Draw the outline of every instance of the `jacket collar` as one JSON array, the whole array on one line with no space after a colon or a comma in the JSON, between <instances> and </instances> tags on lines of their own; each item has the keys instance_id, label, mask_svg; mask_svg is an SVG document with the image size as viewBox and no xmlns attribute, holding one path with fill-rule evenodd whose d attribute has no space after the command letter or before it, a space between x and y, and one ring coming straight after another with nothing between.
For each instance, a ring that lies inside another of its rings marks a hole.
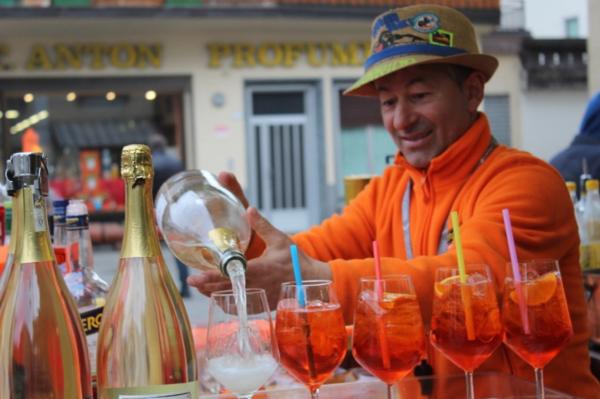
<instances>
[{"instance_id":1,"label":"jacket collar","mask_svg":"<svg viewBox=\"0 0 600 399\"><path fill-rule=\"evenodd\" d=\"M479 116L466 132L461 136L443 152L434 158L426 169L418 169L409 164L399 151L396 156L394 164L403 167L407 172L415 184L429 180L433 178L442 185L464 179L470 175L483 155L492 138L488 120L484 113L479 113Z\"/></svg>"}]
</instances>

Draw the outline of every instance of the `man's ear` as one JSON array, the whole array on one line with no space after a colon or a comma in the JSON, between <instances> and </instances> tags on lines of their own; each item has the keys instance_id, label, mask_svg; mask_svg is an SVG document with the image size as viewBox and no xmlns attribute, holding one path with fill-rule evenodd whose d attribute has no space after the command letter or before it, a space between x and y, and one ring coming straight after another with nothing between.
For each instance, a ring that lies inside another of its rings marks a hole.
<instances>
[{"instance_id":1,"label":"man's ear","mask_svg":"<svg viewBox=\"0 0 600 399\"><path fill-rule=\"evenodd\" d=\"M486 81L486 77L482 72L478 71L473 71L465 80L463 84L463 91L467 98L467 106L469 112L476 112L479 106L483 100L484 94L484 86Z\"/></svg>"}]
</instances>

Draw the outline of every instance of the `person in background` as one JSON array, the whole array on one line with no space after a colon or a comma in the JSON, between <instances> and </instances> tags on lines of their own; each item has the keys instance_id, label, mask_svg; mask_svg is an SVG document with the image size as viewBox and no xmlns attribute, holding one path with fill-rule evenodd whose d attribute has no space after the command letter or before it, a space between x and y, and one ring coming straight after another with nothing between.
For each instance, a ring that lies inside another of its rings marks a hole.
<instances>
[{"instance_id":1,"label":"person in background","mask_svg":"<svg viewBox=\"0 0 600 399\"><path fill-rule=\"evenodd\" d=\"M485 113L477 111L484 97L484 87L499 65L495 57L480 53L473 25L464 15L448 7L429 5L415 5L389 11L375 18L371 33L371 54L366 62L364 74L345 94L375 97L379 102L383 123L398 149L394 164L386 168L382 175L375 177L343 211L306 231L290 237L274 227L253 208L248 208L247 215L254 232L248 252L247 287L265 287L272 307L276 302L281 283L294 280L289 248L292 243L298 244L303 279L332 279L347 322L351 324L361 276L373 276L374 264L371 241L378 240L383 275L406 274L412 277L425 324L431 319L435 270L441 267L456 267L456 249L451 240L449 213L455 209L459 214L464 255L468 263L483 263L489 265L496 283L497 295L501 295L509 256L502 215L502 209L510 209L519 260L556 258L559 262L575 336L544 369L546 386L584 398L600 398L600 385L590 371L586 309L579 260L579 240L570 198L560 174L547 163L528 153L497 144ZM533 379L532 368L503 345L476 372L495 371ZM189 283L205 294L230 287L230 282L216 271L188 278ZM444 377L462 372L438 351L431 351L428 359L436 376ZM221 183L248 204L235 176L223 172L219 176ZM460 397L444 390L440 397ZM442 383L441 379L435 381L436 391Z\"/></svg>"},{"instance_id":2,"label":"person in background","mask_svg":"<svg viewBox=\"0 0 600 399\"><path fill-rule=\"evenodd\" d=\"M558 153L549 162L558 169L565 181L571 181L575 182L579 185L579 178L583 171L582 169L583 159L587 160L588 172L592 177L596 179L600 178L600 91L592 97L588 103L583 117L578 132L569 146ZM582 186L577 188L581 190Z\"/></svg>"},{"instance_id":3,"label":"person in background","mask_svg":"<svg viewBox=\"0 0 600 399\"><path fill-rule=\"evenodd\" d=\"M153 184L153 198L155 198L158 191L164 182L173 175L184 170L183 162L167 152L167 143L165 137L159 134L152 134L149 139L149 146L152 151L152 157L155 174ZM180 293L183 298L191 297L187 280L189 273L187 266L174 256L178 271L180 283Z\"/></svg>"}]
</instances>

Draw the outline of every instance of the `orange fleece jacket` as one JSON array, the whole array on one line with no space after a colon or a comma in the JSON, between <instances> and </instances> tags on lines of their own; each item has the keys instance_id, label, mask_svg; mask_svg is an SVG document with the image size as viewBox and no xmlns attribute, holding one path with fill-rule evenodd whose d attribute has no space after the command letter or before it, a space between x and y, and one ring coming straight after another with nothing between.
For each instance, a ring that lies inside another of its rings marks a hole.
<instances>
[{"instance_id":1,"label":"orange fleece jacket","mask_svg":"<svg viewBox=\"0 0 600 399\"><path fill-rule=\"evenodd\" d=\"M482 164L476 167L491 140L490 128L486 116L482 113L469 130L439 156L433 159L426 171L415 170L398 154L394 165L386 168L382 176L376 178L338 215L334 215L319 225L292 238L310 256L329 263L337 293L348 323L352 322L360 276L373 275L372 240L379 242L383 274L405 273L412 276L426 325L431 317L434 270L440 266L456 266L456 254L452 245L445 254L437 254L440 235L451 210L458 210L465 258L468 263L485 263L489 265L495 278L498 295L501 295L506 263L509 258L501 211L504 207L510 210L519 259L558 258L575 334L569 343L544 370L546 386L585 398L600 398L600 386L589 370L588 338L586 308L579 262L579 237L571 201L560 174L545 162L527 153L499 145ZM477 370L495 370L533 379L533 369L503 345ZM409 177L413 182L410 205L410 234L414 258L406 261L402 214L402 199ZM430 360L437 375L462 372L431 347ZM453 397L450 387L441 388L444 397Z\"/></svg>"}]
</instances>

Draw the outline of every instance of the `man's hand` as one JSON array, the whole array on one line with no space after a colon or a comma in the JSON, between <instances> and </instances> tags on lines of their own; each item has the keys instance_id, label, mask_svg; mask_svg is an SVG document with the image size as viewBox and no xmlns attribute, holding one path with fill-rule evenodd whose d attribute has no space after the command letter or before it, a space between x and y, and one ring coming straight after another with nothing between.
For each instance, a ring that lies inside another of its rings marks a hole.
<instances>
[{"instance_id":1,"label":"man's hand","mask_svg":"<svg viewBox=\"0 0 600 399\"><path fill-rule=\"evenodd\" d=\"M229 172L220 172L218 175L218 182L222 185L237 197L240 201L243 204L244 208L248 208L249 203L242 188L234 174Z\"/></svg>"},{"instance_id":2,"label":"man's hand","mask_svg":"<svg viewBox=\"0 0 600 399\"><path fill-rule=\"evenodd\" d=\"M248 261L246 273L246 287L251 288L264 288L267 294L270 308L275 309L279 296L281 283L294 280L293 269L289 247L293 243L287 235L274 227L254 208L248 208L247 215L251 228L262 238L266 245L266 249L260 257ZM217 271L211 271L188 277L188 283L196 288L203 294L209 296L211 292L232 288L228 278L223 276ZM299 250L299 259L302 270L303 279L307 280L320 279L331 279L331 271L327 264L311 258Z\"/></svg>"}]
</instances>

